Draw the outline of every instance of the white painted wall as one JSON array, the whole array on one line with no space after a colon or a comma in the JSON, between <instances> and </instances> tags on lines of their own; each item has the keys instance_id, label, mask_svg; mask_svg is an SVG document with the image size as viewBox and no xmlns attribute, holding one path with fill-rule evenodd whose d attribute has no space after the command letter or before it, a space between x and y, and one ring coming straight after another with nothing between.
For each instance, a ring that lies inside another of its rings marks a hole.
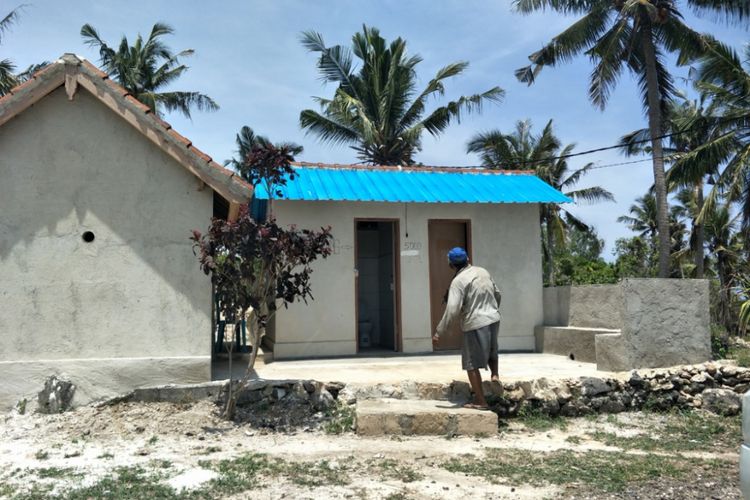
<instances>
[{"instance_id":1,"label":"white painted wall","mask_svg":"<svg viewBox=\"0 0 750 500\"><path fill-rule=\"evenodd\" d=\"M405 204L361 202L314 202L274 200L274 213L281 225L294 224L300 227L317 228L331 225L335 241L334 255L315 263L312 285L315 300L307 304L297 303L276 313L274 355L276 359L312 356L350 355L356 352L354 248L355 236L354 218L396 218L400 220L400 249L420 247L418 256L401 256L401 302L404 352L432 352L429 287L428 219L472 219L471 229L474 263L487 269L494 277L503 293L500 348L504 350L534 350L534 327L543 323L541 251L539 209L537 204L408 204L408 218L405 218Z\"/></svg>"},{"instance_id":2,"label":"white painted wall","mask_svg":"<svg viewBox=\"0 0 750 500\"><path fill-rule=\"evenodd\" d=\"M212 214L212 189L199 190L196 178L82 88L70 103L61 88L0 128L0 371L23 386L15 390L4 384L2 397L39 385L39 380L25 380L24 363L42 361L52 372L59 366L76 366L67 373L78 385L97 384L88 377L101 377L109 359L143 359L139 381L162 382L189 382L210 378L211 285L207 277L200 272L189 238L191 228L206 229ZM153 359L182 360L176 364L184 368L175 371ZM87 244L81 238L83 231L94 231L95 241ZM123 387L134 381L124 376Z\"/></svg>"}]
</instances>

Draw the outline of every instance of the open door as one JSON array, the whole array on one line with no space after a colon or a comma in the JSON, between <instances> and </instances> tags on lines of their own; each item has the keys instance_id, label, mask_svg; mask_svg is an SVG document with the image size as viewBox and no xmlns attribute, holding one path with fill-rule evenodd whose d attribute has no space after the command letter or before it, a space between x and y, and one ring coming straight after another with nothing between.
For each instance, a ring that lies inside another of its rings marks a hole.
<instances>
[{"instance_id":1,"label":"open door","mask_svg":"<svg viewBox=\"0 0 750 500\"><path fill-rule=\"evenodd\" d=\"M359 353L373 353L387 351L394 352L400 349L399 335L398 292L398 223L390 220L356 220L356 262L357 276L356 280L357 302L356 312L357 320L357 345Z\"/></svg>"},{"instance_id":2,"label":"open door","mask_svg":"<svg viewBox=\"0 0 750 500\"><path fill-rule=\"evenodd\" d=\"M448 288L456 272L448 266L447 254L453 247L460 247L465 248L471 259L471 253L469 232L470 230L469 221L457 220L429 220L428 225L430 293L432 333L434 333L445 311ZM441 336L440 340L435 347L436 350L453 350L460 349L462 344L462 334L458 320L445 335Z\"/></svg>"}]
</instances>

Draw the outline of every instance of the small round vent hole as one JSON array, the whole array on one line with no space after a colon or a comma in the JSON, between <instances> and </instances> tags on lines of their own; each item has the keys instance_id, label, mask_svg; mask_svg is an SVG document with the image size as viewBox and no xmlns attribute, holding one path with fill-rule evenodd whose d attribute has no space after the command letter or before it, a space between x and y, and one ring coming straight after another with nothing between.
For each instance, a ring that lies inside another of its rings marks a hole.
<instances>
[{"instance_id":1,"label":"small round vent hole","mask_svg":"<svg viewBox=\"0 0 750 500\"><path fill-rule=\"evenodd\" d=\"M95 240L95 236L93 232L89 231L87 231L83 233L82 238L84 242L89 243L93 242Z\"/></svg>"}]
</instances>

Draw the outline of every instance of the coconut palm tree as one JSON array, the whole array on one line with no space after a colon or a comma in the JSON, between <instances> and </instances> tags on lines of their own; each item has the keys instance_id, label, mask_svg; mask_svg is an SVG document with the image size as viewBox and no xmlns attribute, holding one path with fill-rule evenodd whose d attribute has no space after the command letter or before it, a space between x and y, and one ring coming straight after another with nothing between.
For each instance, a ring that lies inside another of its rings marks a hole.
<instances>
[{"instance_id":1,"label":"coconut palm tree","mask_svg":"<svg viewBox=\"0 0 750 500\"><path fill-rule=\"evenodd\" d=\"M710 138L693 150L680 156L675 166L685 164L685 168L690 168L697 164L713 164L721 166L718 173L713 177L713 186L706 197L702 213L704 218L722 198L726 196L728 202L739 202L745 245L750 243L750 191L750 164L747 160L750 156L750 45L744 48L744 61L732 48L720 43L714 43L702 59L697 74L697 88L712 101L712 116L715 128Z\"/></svg>"},{"instance_id":2,"label":"coconut palm tree","mask_svg":"<svg viewBox=\"0 0 750 500\"><path fill-rule=\"evenodd\" d=\"M2 59L0 62L0 96L4 95L18 83L18 81L14 75L15 67L14 63L9 59ZM2 41L4 35L17 20L20 14L20 7L17 7L0 20L0 44Z\"/></svg>"},{"instance_id":3,"label":"coconut palm tree","mask_svg":"<svg viewBox=\"0 0 750 500\"><path fill-rule=\"evenodd\" d=\"M388 44L376 28L365 27L353 36L351 49L340 45L327 47L321 35L312 31L302 33L301 42L310 51L320 54L317 65L323 81L338 84L332 98L315 98L321 108L320 112L308 108L300 113L300 125L307 132L318 136L321 141L333 144L348 144L356 151L359 159L368 163L386 165L402 165L413 164L415 154L421 150L421 139L425 131L437 137L454 121L458 122L464 113L479 112L485 102L499 102L505 93L497 86L483 93L462 97L427 112L428 99L445 95L445 80L461 75L469 67L467 62L452 63L440 69L422 90L418 92L416 67L423 59L417 55L407 55L406 41L399 37ZM359 60L359 67L355 68L354 57Z\"/></svg>"},{"instance_id":4,"label":"coconut palm tree","mask_svg":"<svg viewBox=\"0 0 750 500\"><path fill-rule=\"evenodd\" d=\"M248 126L243 126L237 135L235 140L237 147L236 156L228 160L224 161L224 165L230 167L234 170L241 173L245 172L245 164L250 154L256 149L267 149L271 147L287 151L290 155L295 156L303 152L303 147L295 143L287 142L273 144L267 137L256 134L252 128Z\"/></svg>"},{"instance_id":5,"label":"coconut palm tree","mask_svg":"<svg viewBox=\"0 0 750 500\"><path fill-rule=\"evenodd\" d=\"M710 206L705 215L705 224L708 247L715 259L715 271L719 281L719 300L718 317L719 321L725 328L727 332L734 331L736 319L732 309L732 288L737 284L735 271L742 260L742 245L740 236L737 231L739 215L733 215L730 204L726 202Z\"/></svg>"},{"instance_id":6,"label":"coconut palm tree","mask_svg":"<svg viewBox=\"0 0 750 500\"><path fill-rule=\"evenodd\" d=\"M648 116L648 126L651 144L655 193L657 202L659 247L659 277L669 276L670 237L667 192L661 138L663 134L663 112L667 103L674 93L673 80L665 65L665 53L677 53L679 64L686 64L706 52L711 37L696 32L684 23L681 8L690 7L699 14L710 13L731 20L743 20L750 15L750 0L721 1L716 0L602 0L514 0L516 10L526 14L548 8L564 15L581 15L582 17L541 49L529 56L531 64L515 72L519 80L531 84L544 66L554 66L568 61L580 54L587 54L596 65L590 77L589 97L594 104L603 109L623 70L627 69L638 78L644 106Z\"/></svg>"},{"instance_id":7,"label":"coconut palm tree","mask_svg":"<svg viewBox=\"0 0 750 500\"><path fill-rule=\"evenodd\" d=\"M515 131L508 135L496 130L478 134L471 138L467 146L468 153L478 153L484 166L493 169L510 169L533 170L537 176L572 199L577 202L587 202L614 201L613 195L605 189L597 186L578 189L574 189L583 176L593 167L593 162L571 171L566 156L571 154L576 145L570 144L561 149L561 141L555 136L551 119L539 135L533 135L531 120L517 121ZM545 237L544 253L546 260L547 282L553 287L555 283L555 264L554 259L556 243L561 245L565 243L567 231L571 226L583 231L589 231L589 226L569 212L555 204L544 204L541 208L540 215Z\"/></svg>"},{"instance_id":8,"label":"coconut palm tree","mask_svg":"<svg viewBox=\"0 0 750 500\"><path fill-rule=\"evenodd\" d=\"M161 38L173 33L173 28L163 23L155 23L149 36L145 41L139 33L132 47L124 35L115 50L104 42L95 28L88 23L83 26L80 33L86 44L99 50L100 60L103 70L112 78L129 91L131 95L147 106L158 115L162 115L164 111L177 111L190 118L192 108L202 111L214 111L219 108L213 99L202 93L190 91L159 91L175 81L189 68L179 60L194 53L194 49L188 49L175 54L162 42Z\"/></svg>"},{"instance_id":9,"label":"coconut palm tree","mask_svg":"<svg viewBox=\"0 0 750 500\"><path fill-rule=\"evenodd\" d=\"M714 115L712 103L708 102L705 96L694 100L687 98L684 94L680 94L680 100L671 101L667 106L664 122L664 129L669 137L664 147L665 160L673 163L666 174L668 191L679 189L678 200L682 205L683 215L691 221L691 250L696 278L703 278L705 271L705 242L703 221L700 216L704 203L704 187L706 182L712 182L718 172L720 160L705 154L698 158L680 159L709 141L717 132L718 121ZM649 133L648 129L642 129L628 134L621 139L625 153L629 155L651 152L650 146L643 146L648 141Z\"/></svg>"},{"instance_id":10,"label":"coconut palm tree","mask_svg":"<svg viewBox=\"0 0 750 500\"><path fill-rule=\"evenodd\" d=\"M498 130L494 130L474 135L467 145L467 152L479 154L482 165L494 169L521 170L534 169L559 151L561 144L560 140L554 135L551 119L539 135L532 134L532 122L527 119L516 123L515 130L509 134L505 134Z\"/></svg>"}]
</instances>

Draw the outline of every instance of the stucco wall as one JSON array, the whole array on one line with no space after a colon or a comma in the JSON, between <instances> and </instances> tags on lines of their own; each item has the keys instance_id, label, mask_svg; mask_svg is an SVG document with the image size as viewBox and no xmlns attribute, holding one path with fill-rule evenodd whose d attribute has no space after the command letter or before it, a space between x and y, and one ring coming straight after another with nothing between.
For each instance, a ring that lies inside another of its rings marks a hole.
<instances>
[{"instance_id":1,"label":"stucco wall","mask_svg":"<svg viewBox=\"0 0 750 500\"><path fill-rule=\"evenodd\" d=\"M548 287L543 289L544 313L544 324L550 326L572 326L590 328L621 329L623 324L622 315L622 288L620 284L598 285Z\"/></svg>"},{"instance_id":2,"label":"stucco wall","mask_svg":"<svg viewBox=\"0 0 750 500\"><path fill-rule=\"evenodd\" d=\"M417 255L400 255L401 273L401 303L404 352L432 352L429 285L428 219L472 219L471 234L474 263L488 269L503 292L500 348L504 350L534 350L534 326L542 323L541 251L538 204L497 205L475 204L409 204L405 214L405 204L350 202L308 202L275 200L274 212L280 224L296 224L301 227L317 228L330 225L335 239L335 255L315 263L312 285L315 300L307 304L295 304L277 313L274 352L275 359L308 356L350 355L356 353L354 246L355 218L391 218L400 220L400 247Z\"/></svg>"},{"instance_id":3,"label":"stucco wall","mask_svg":"<svg viewBox=\"0 0 750 500\"><path fill-rule=\"evenodd\" d=\"M209 280L200 272L188 238L192 228L206 228L212 213L212 193L209 187L199 191L195 177L81 88L71 103L61 88L0 129L0 332L0 362L42 361L51 367L50 360L98 360L106 365L107 358L192 358L184 377L209 377L211 289ZM86 244L81 238L84 231L94 231L95 241ZM4 364L6 369L21 369L22 364ZM143 361L144 376L153 363ZM175 381L184 380L175 372Z\"/></svg>"}]
</instances>

